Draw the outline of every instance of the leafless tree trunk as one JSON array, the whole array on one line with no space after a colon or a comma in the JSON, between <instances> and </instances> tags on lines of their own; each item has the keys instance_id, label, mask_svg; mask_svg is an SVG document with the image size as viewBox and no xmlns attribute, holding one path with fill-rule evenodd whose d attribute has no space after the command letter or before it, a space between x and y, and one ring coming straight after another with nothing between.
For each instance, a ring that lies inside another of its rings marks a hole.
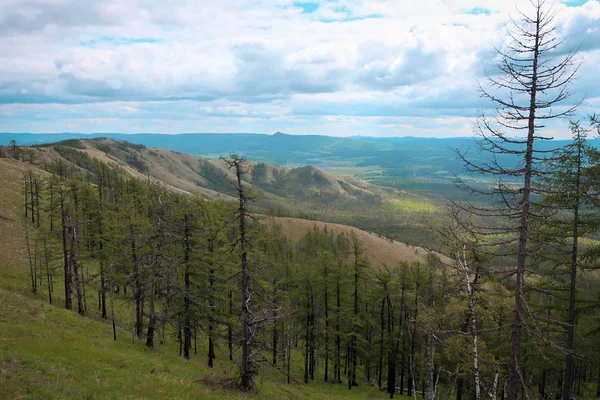
<instances>
[{"instance_id":1,"label":"leafless tree trunk","mask_svg":"<svg viewBox=\"0 0 600 400\"><path fill-rule=\"evenodd\" d=\"M114 291L115 293L113 279L114 279L113 270L113 265L114 264L110 263L109 268L109 274L110 274L109 278L111 306L111 316L112 322L113 336L113 340L116 341L117 339L116 325L115 321L114 304Z\"/></svg>"},{"instance_id":2,"label":"leafless tree trunk","mask_svg":"<svg viewBox=\"0 0 600 400\"><path fill-rule=\"evenodd\" d=\"M143 335L143 323L144 317L143 313L144 311L143 302L144 292L142 280L142 274L140 273L139 262L137 251L133 225L130 225L130 239L132 263L135 285L134 291L135 309L135 332L138 338L141 339Z\"/></svg>"},{"instance_id":3,"label":"leafless tree trunk","mask_svg":"<svg viewBox=\"0 0 600 400\"><path fill-rule=\"evenodd\" d=\"M146 346L151 348L154 347L154 337L157 319L155 307L157 282L157 269L161 231L161 226L163 215L163 211L162 194L159 194L158 198L159 208L157 215L154 236L153 250L150 268L151 270L151 283L150 294L149 317L147 332Z\"/></svg>"},{"instance_id":4,"label":"leafless tree trunk","mask_svg":"<svg viewBox=\"0 0 600 400\"><path fill-rule=\"evenodd\" d=\"M81 316L85 314L82 292L81 283L80 266L78 262L76 254L77 244L77 233L78 229L77 224L75 224L69 227L70 239L69 259L69 263L75 279L75 286L78 305L78 312Z\"/></svg>"},{"instance_id":5,"label":"leafless tree trunk","mask_svg":"<svg viewBox=\"0 0 600 400\"><path fill-rule=\"evenodd\" d=\"M37 284L35 274L35 266L33 261L32 258L30 246L29 233L28 223L26 219L24 222L25 232L26 245L30 270L31 283L32 287L32 292L35 294L37 291Z\"/></svg>"},{"instance_id":6,"label":"leafless tree trunk","mask_svg":"<svg viewBox=\"0 0 600 400\"><path fill-rule=\"evenodd\" d=\"M473 288L471 280L471 272L468 266L467 251L467 246L464 242L462 250L462 254L457 251L456 255L456 259L459 265L462 269L465 276L465 284L467 290L471 333L473 344L473 367L474 389L475 391L474 396L474 400L481 400L481 390L479 368L479 353L478 342L477 323ZM498 374L496 372L496 380Z\"/></svg>"},{"instance_id":7,"label":"leafless tree trunk","mask_svg":"<svg viewBox=\"0 0 600 400\"><path fill-rule=\"evenodd\" d=\"M482 114L476 124L476 133L482 138L476 143L479 151L490 156L490 160L478 164L468 161L465 152L458 151L459 156L468 171L498 177L497 185L491 189L476 188L457 178L458 183L473 193L495 197L500 207L490 208L469 205L464 208L479 216L508 218L514 222L510 227L497 229L481 228L478 233L487 235L514 234L517 253L514 275L516 284L511 335L511 349L508 364L507 400L516 400L519 384L519 357L522 327L524 323L524 289L530 227L537 217L532 208L534 196L541 194L534 185L534 178L546 173L540 164L548 151L537 150L534 142L547 139L538 132L543 128L543 121L572 114L576 107L567 107L557 111L553 106L565 101L570 95L568 88L578 68L574 52L559 58L557 50L563 42L556 36L554 23L555 11L546 4L546 0L532 0L533 11L529 14L520 11L520 21L512 21L507 42L498 50L500 75L486 74L490 89L480 88L482 96L492 102L496 107L497 116L493 120ZM519 166L503 166L498 155L513 154L522 161ZM526 132L526 137L519 137L521 132Z\"/></svg>"},{"instance_id":8,"label":"leafless tree trunk","mask_svg":"<svg viewBox=\"0 0 600 400\"><path fill-rule=\"evenodd\" d=\"M191 305L190 297L191 293L190 270L190 237L188 216L185 213L184 218L184 265L185 263L184 272L184 286L183 290L184 300L184 310L183 333L183 352L185 360L190 358L191 338L192 334Z\"/></svg>"},{"instance_id":9,"label":"leafless tree trunk","mask_svg":"<svg viewBox=\"0 0 600 400\"><path fill-rule=\"evenodd\" d=\"M48 295L49 303L52 304L52 288L51 275L49 265L49 251L47 245L47 239L45 238L43 239L44 249L44 259L46 271L47 279Z\"/></svg>"},{"instance_id":10,"label":"leafless tree trunk","mask_svg":"<svg viewBox=\"0 0 600 400\"><path fill-rule=\"evenodd\" d=\"M69 253L67 245L67 212L65 203L64 194L62 187L61 186L60 193L61 223L62 237L63 250L64 272L65 303L65 308L71 311L72 307L72 289L71 264L69 261Z\"/></svg>"},{"instance_id":11,"label":"leafless tree trunk","mask_svg":"<svg viewBox=\"0 0 600 400\"><path fill-rule=\"evenodd\" d=\"M253 378L254 372L250 358L250 343L251 339L249 306L250 296L250 275L248 261L248 245L246 236L247 232L246 221L248 215L247 204L248 200L242 182L241 178L244 172L244 167L245 161L236 154L231 154L229 158L224 160L229 166L234 169L237 183L236 186L239 204L237 212L239 225L239 236L238 245L240 250L241 284L241 358L240 363L241 385L244 390L249 390L253 388Z\"/></svg>"}]
</instances>

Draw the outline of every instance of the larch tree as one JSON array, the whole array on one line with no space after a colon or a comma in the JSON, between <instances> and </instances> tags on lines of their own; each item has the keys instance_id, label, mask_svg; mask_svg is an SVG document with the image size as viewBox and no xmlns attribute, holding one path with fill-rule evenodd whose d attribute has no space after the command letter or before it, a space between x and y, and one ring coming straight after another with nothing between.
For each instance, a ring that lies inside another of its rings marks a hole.
<instances>
[{"instance_id":1,"label":"larch tree","mask_svg":"<svg viewBox=\"0 0 600 400\"><path fill-rule=\"evenodd\" d=\"M557 34L555 21L556 11L544 0L531 0L531 11L518 11L519 19L512 19L507 29L507 40L497 50L500 59L497 72L486 72L487 86L479 85L482 98L489 100L495 108L495 114L492 118L482 112L476 123L475 130L479 138L476 145L478 152L489 156L487 160L471 160L467 152L459 150L457 155L463 162L467 171L493 178L495 184L490 188L476 186L457 178L458 184L474 194L490 196L498 201L494 207L479 206L469 202L462 204L464 208L475 215L494 219L501 218L509 221L507 225L481 227L477 233L495 237L502 237L504 245L516 247L516 263L513 274L516 280L511 337L511 348L508 365L507 400L515 400L522 378L519 366L522 328L526 322L524 312L526 305L524 289L526 271L528 267L528 241L531 235L530 228L537 217L533 206L540 191L536 184L536 179L545 173L544 160L551 151L539 148L539 142L550 138L542 133L547 121L572 114L576 106L564 106L570 95L570 87L579 65L574 52L562 53L564 41Z\"/></svg>"},{"instance_id":2,"label":"larch tree","mask_svg":"<svg viewBox=\"0 0 600 400\"><path fill-rule=\"evenodd\" d=\"M251 317L249 309L250 295L250 275L248 259L247 225L248 223L247 219L251 214L248 208L249 197L246 188L242 182L242 177L245 172L245 166L246 162L243 158L232 152L229 157L224 159L229 168L234 170L235 176L235 187L237 192L239 204L237 211L237 219L239 223L239 237L237 241L240 253L241 285L241 358L240 363L241 385L244 390L250 390L253 386L253 377L255 373L251 359L250 348L252 338L250 329Z\"/></svg>"},{"instance_id":3,"label":"larch tree","mask_svg":"<svg viewBox=\"0 0 600 400\"><path fill-rule=\"evenodd\" d=\"M543 223L544 230L541 234L546 242L559 249L558 263L568 266L568 307L566 329L566 354L562 395L562 400L570 400L573 382L575 350L574 344L576 321L576 308L577 276L581 267L581 247L580 240L584 236L595 232L600 222L600 216L597 208L600 184L600 177L593 173L593 166L600 162L600 152L587 141L587 136L591 129L586 128L576 121L571 121L572 142L555 152L553 157L549 163L549 167L554 173L542 182L546 192L543 201L543 206L554 207L559 213L556 217L547 219Z\"/></svg>"},{"instance_id":4,"label":"larch tree","mask_svg":"<svg viewBox=\"0 0 600 400\"><path fill-rule=\"evenodd\" d=\"M156 200L155 209L153 210L154 218L154 230L152 234L152 250L149 267L150 275L149 310L146 343L146 347L154 347L154 337L157 326L157 313L156 308L159 274L159 269L161 260L161 242L164 236L164 231L165 207L163 201L163 194L162 190L158 191L157 188L151 188L151 192L152 200ZM156 191L159 193L152 193L152 191Z\"/></svg>"}]
</instances>

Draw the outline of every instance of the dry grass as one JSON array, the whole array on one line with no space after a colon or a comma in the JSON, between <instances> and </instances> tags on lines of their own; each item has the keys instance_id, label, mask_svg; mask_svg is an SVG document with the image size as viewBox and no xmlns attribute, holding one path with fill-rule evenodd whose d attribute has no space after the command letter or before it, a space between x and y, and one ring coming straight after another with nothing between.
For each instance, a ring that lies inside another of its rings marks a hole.
<instances>
[{"instance_id":1,"label":"dry grass","mask_svg":"<svg viewBox=\"0 0 600 400\"><path fill-rule=\"evenodd\" d=\"M280 225L285 235L294 241L300 240L308 230L313 229L315 226L321 229L327 226L327 229L336 233L343 233L349 236L353 231L365 250L365 254L373 268L381 268L385 265L392 267L396 266L400 262L424 262L427 256L431 252L420 247L410 246L400 242L388 239L378 234L361 230L356 228L344 225L292 218L267 217L261 221L268 226L276 224ZM438 255L446 260L444 256Z\"/></svg>"}]
</instances>

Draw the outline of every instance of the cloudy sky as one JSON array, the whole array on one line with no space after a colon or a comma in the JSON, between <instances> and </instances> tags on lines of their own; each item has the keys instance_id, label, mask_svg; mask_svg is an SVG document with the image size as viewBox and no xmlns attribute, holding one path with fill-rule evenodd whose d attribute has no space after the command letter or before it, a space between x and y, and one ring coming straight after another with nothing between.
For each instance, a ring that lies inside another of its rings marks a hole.
<instances>
[{"instance_id":1,"label":"cloudy sky","mask_svg":"<svg viewBox=\"0 0 600 400\"><path fill-rule=\"evenodd\" d=\"M502 46L509 15L517 16L515 6L526 11L528 0L339 0L169 0L0 0L0 132L122 132L126 133L237 132L303 134L442 137L471 135L474 115L490 106L477 95L477 81L484 83L484 71L494 66L494 46ZM581 46L579 55L583 62L574 90L573 101L586 99L579 113L600 112L600 2L596 0L562 0L554 5L565 51ZM555 136L567 135L562 121L548 127Z\"/></svg>"}]
</instances>

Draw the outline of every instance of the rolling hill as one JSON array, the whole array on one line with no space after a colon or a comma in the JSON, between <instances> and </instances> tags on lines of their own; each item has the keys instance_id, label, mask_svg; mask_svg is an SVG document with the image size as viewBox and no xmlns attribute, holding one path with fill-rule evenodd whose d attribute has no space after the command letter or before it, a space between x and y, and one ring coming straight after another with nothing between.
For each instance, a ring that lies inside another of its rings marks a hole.
<instances>
[{"instance_id":1,"label":"rolling hill","mask_svg":"<svg viewBox=\"0 0 600 400\"><path fill-rule=\"evenodd\" d=\"M269 217L262 221L267 225L280 225L284 234L293 241L297 241L304 235L306 231L315 227L322 229L326 228L327 230L336 234L344 233L342 234L350 235L353 231L357 238L366 251L365 257L373 268L379 269L385 266L392 267L396 265L399 259L410 263L415 262L423 262L431 251L421 247L411 246L404 243L388 239L375 233L361 230L345 225L335 224L318 221L312 221L294 218ZM436 252L435 255L448 262L451 261L446 257Z\"/></svg>"},{"instance_id":2,"label":"rolling hill","mask_svg":"<svg viewBox=\"0 0 600 400\"><path fill-rule=\"evenodd\" d=\"M383 187L346 175L337 174L311 166L284 168L250 160L244 180L252 187L256 198L252 205L257 212L271 216L300 218L349 225L414 245L433 245L424 221L440 211L440 204L423 195L387 187ZM105 138L86 140L73 139L53 144L31 147L34 163L43 169L53 169L59 159L75 170L93 175L94 160L100 161L138 177L155 179L175 191L199 194L207 198L217 200L232 200L235 193L231 182L233 175L222 160L208 160L182 153Z\"/></svg>"},{"instance_id":3,"label":"rolling hill","mask_svg":"<svg viewBox=\"0 0 600 400\"><path fill-rule=\"evenodd\" d=\"M120 134L116 133L90 134L62 133L54 134L0 133L0 144L7 145L12 138L22 145L35 145L77 138L95 139L106 137L197 156L210 159L216 159L233 151L246 156L251 160L281 167L294 167L311 165L335 174L348 175L377 185L408 191L439 201L445 198L457 199L464 198L464 193L457 189L452 182L455 173L465 179L485 183L481 176L469 175L456 155L456 149L471 149L469 158L476 163L484 162L484 155L476 151L474 138L442 138L391 137L387 138L367 137L334 137L315 135L289 135L279 132L272 135L243 133L237 134L219 134L203 133L164 135L158 134ZM549 150L565 145L568 141L560 140L539 142L539 150ZM504 161L509 164L519 162L514 156L507 155ZM590 143L600 147L600 141L591 139Z\"/></svg>"},{"instance_id":4,"label":"rolling hill","mask_svg":"<svg viewBox=\"0 0 600 400\"><path fill-rule=\"evenodd\" d=\"M13 398L117 398L137 399L163 394L173 398L255 398L253 394L238 393L227 381L236 368L220 350L215 369L208 369L198 357L184 363L177 355L177 343L172 338L152 352L130 341L131 333L122 321L117 328L118 341L113 341L111 326L98 316L92 305L87 318L46 303L43 290L36 294L31 294L25 240L25 226L23 222L21 185L23 175L30 170L42 177L49 176L52 169L61 165L85 174L93 174L92 159L101 160L140 178L165 179L165 185L172 190L208 195L213 198L229 200L229 195L218 190L225 184L213 178L217 175L226 181L231 176L220 162L207 161L166 151L139 147L134 152L128 144L112 141L73 143L33 148L34 164L0 157L0 325L0 394ZM426 250L390 240L379 235L347 226L292 218L271 217L263 219L264 224L278 224L292 241L299 240L305 232L317 226L341 233L355 232L365 250L365 256L374 268L399 262L423 260L427 254ZM329 192L348 197L352 191L368 191L371 186L359 181L345 180L312 167L290 170L264 165L263 175L250 174L248 180L265 187L280 184L288 178L291 182L306 181L306 187L326 187ZM311 386L293 385L285 389L285 396L291 398L335 399L384 397L383 393L367 386L350 391L341 386L320 383ZM267 379L260 382L260 398L281 398L281 389ZM118 298L117 320L127 321L126 299ZM213 173L198 174L205 168ZM200 344L200 351L205 352L205 344ZM146 167L146 174L141 169L142 161ZM59 292L54 302L60 304Z\"/></svg>"}]
</instances>

